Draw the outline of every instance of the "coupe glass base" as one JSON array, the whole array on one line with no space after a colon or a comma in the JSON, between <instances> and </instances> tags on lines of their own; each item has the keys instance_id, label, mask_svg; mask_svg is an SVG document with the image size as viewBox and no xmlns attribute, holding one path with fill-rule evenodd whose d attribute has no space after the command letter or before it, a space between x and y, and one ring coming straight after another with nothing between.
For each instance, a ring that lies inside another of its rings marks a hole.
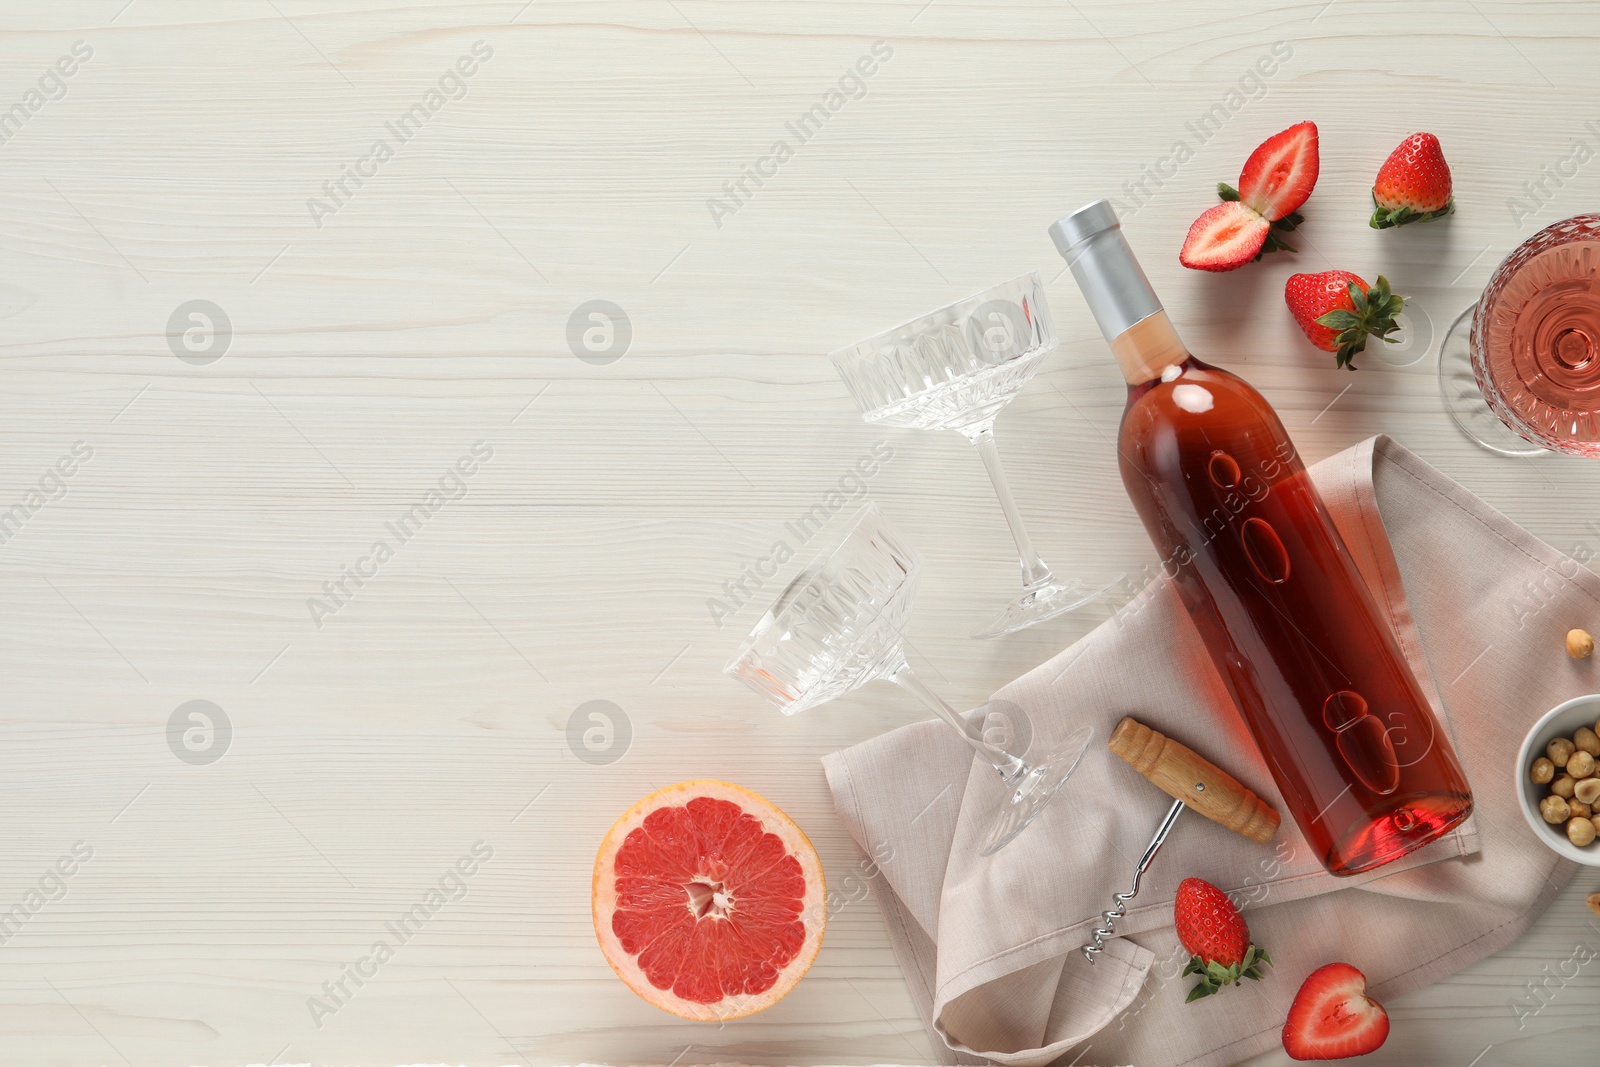
<instances>
[{"instance_id":1,"label":"coupe glass base","mask_svg":"<svg viewBox=\"0 0 1600 1067\"><path fill-rule=\"evenodd\" d=\"M988 856L998 852L1025 830L1054 797L1072 774L1093 736L1092 728L1084 725L1039 756L1036 762L1030 760L1030 770L1008 788L1008 792L1002 800L980 847L980 855Z\"/></svg>"},{"instance_id":2,"label":"coupe glass base","mask_svg":"<svg viewBox=\"0 0 1600 1067\"><path fill-rule=\"evenodd\" d=\"M987 625L973 632L971 636L980 639L997 637L1016 632L1074 610L1094 601L1107 593L1111 585L1098 587L1079 580L1063 582L1052 579L1026 589Z\"/></svg>"},{"instance_id":3,"label":"coupe glass base","mask_svg":"<svg viewBox=\"0 0 1600 1067\"><path fill-rule=\"evenodd\" d=\"M1445 408L1464 435L1484 449L1502 455L1516 457L1531 457L1544 454L1548 451L1522 437L1512 430L1496 415L1482 395L1474 374L1470 339L1473 315L1476 309L1474 304L1459 315L1447 331L1441 343L1438 370L1438 386Z\"/></svg>"}]
</instances>

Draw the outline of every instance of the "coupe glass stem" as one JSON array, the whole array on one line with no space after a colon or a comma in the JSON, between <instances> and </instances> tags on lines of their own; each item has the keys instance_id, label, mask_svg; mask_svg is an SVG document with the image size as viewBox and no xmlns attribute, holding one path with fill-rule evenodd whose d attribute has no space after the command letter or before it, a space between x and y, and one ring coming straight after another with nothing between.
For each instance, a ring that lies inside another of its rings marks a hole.
<instances>
[{"instance_id":1,"label":"coupe glass stem","mask_svg":"<svg viewBox=\"0 0 1600 1067\"><path fill-rule=\"evenodd\" d=\"M995 768L1005 782L1009 784L1028 772L1028 765L1021 759L996 749L984 742L980 728L966 720L917 676L908 663L902 660L901 665L884 677L916 696L939 717L959 732L974 750Z\"/></svg>"},{"instance_id":2,"label":"coupe glass stem","mask_svg":"<svg viewBox=\"0 0 1600 1067\"><path fill-rule=\"evenodd\" d=\"M993 419L961 429L974 446L983 462L998 497L1020 558L1024 586L1030 588L1054 580L1050 569L1036 551L1026 530L1016 501L1009 486L1000 458L993 431Z\"/></svg>"}]
</instances>

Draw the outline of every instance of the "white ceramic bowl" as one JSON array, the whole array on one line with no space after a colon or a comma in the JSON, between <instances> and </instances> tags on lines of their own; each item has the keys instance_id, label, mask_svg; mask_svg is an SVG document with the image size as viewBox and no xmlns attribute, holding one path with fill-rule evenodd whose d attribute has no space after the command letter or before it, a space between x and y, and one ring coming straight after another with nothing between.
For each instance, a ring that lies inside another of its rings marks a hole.
<instances>
[{"instance_id":1,"label":"white ceramic bowl","mask_svg":"<svg viewBox=\"0 0 1600 1067\"><path fill-rule=\"evenodd\" d=\"M1579 725L1594 728L1600 717L1600 693L1573 698L1559 705L1544 715L1527 734L1520 748L1514 770L1522 811L1532 829L1554 852L1581 864L1600 867L1600 839L1585 848L1577 848L1567 838L1564 825L1553 825L1544 821L1538 803L1549 794L1548 786L1533 783L1529 774L1533 761L1543 755L1549 742L1557 737L1571 737Z\"/></svg>"}]
</instances>

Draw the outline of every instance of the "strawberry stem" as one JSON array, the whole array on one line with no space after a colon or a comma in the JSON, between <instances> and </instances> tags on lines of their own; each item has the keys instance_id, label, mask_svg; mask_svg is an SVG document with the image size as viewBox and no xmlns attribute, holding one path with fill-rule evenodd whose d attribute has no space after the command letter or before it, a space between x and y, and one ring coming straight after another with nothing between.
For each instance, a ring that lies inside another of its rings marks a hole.
<instances>
[{"instance_id":1,"label":"strawberry stem","mask_svg":"<svg viewBox=\"0 0 1600 1067\"><path fill-rule=\"evenodd\" d=\"M1427 213L1419 212L1406 204L1392 209L1385 209L1378 205L1374 194L1374 212L1369 221L1371 227L1377 229L1391 228L1416 222L1428 221L1449 215L1454 212L1453 196L1442 209Z\"/></svg>"},{"instance_id":2,"label":"strawberry stem","mask_svg":"<svg viewBox=\"0 0 1600 1067\"><path fill-rule=\"evenodd\" d=\"M1399 329L1396 318L1404 307L1405 298L1392 292L1387 278L1380 275L1370 290L1364 293L1353 281L1347 286L1353 310L1338 309L1317 317L1315 323L1337 331L1336 366L1354 370L1353 357L1365 349L1367 338L1373 336L1392 342L1399 339L1388 336Z\"/></svg>"},{"instance_id":3,"label":"strawberry stem","mask_svg":"<svg viewBox=\"0 0 1600 1067\"><path fill-rule=\"evenodd\" d=\"M1263 965L1271 965L1272 961L1265 950L1252 943L1241 960L1230 966L1225 966L1216 960L1208 961L1197 955L1192 957L1180 977L1196 974L1201 976L1199 982L1187 993L1186 1003L1211 995L1227 985L1241 984L1244 979L1259 980L1263 977L1259 968Z\"/></svg>"}]
</instances>

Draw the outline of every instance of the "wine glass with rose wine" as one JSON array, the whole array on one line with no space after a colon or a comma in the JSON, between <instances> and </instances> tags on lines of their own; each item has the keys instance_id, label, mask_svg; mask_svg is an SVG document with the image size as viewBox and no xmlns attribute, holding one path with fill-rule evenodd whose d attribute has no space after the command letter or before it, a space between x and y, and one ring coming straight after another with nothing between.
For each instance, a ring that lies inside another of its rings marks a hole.
<instances>
[{"instance_id":1,"label":"wine glass with rose wine","mask_svg":"<svg viewBox=\"0 0 1600 1067\"><path fill-rule=\"evenodd\" d=\"M1441 346L1438 382L1448 410L1464 433L1485 448L1505 455L1532 456L1550 450L1600 459L1600 214L1583 214L1545 227L1518 247L1497 267L1480 299L1452 324Z\"/></svg>"}]
</instances>

